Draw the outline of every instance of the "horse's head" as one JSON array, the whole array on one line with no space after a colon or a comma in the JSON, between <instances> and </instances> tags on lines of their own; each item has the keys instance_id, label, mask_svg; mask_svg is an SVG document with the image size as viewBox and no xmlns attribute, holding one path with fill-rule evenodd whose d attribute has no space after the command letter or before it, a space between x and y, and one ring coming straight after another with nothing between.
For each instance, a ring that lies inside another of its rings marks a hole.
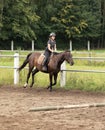
<instances>
[{"instance_id":1,"label":"horse's head","mask_svg":"<svg viewBox=\"0 0 105 130\"><path fill-rule=\"evenodd\" d=\"M65 60L72 66L74 63L72 56L73 55L69 52L71 51L65 51Z\"/></svg>"}]
</instances>

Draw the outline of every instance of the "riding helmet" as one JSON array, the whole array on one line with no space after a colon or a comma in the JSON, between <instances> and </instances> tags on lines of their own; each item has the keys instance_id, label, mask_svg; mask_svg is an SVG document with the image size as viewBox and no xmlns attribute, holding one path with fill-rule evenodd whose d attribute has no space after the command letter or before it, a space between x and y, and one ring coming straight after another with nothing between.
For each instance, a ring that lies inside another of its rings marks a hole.
<instances>
[{"instance_id":1,"label":"riding helmet","mask_svg":"<svg viewBox=\"0 0 105 130\"><path fill-rule=\"evenodd\" d=\"M55 36L54 37L57 35L53 32L51 33L50 33L49 37Z\"/></svg>"}]
</instances>

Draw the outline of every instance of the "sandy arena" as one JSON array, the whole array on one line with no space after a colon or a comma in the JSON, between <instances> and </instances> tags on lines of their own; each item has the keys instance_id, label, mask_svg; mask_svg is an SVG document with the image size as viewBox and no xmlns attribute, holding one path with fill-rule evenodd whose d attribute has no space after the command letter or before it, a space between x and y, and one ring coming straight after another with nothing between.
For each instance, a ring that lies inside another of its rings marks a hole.
<instances>
[{"instance_id":1,"label":"sandy arena","mask_svg":"<svg viewBox=\"0 0 105 130\"><path fill-rule=\"evenodd\" d=\"M61 110L45 111L33 112L29 112L29 109L33 107L47 106L66 105L78 104L91 103L105 103L105 93L104 93L82 92L77 90L73 91L74 90L64 90L60 88L58 89L53 89L53 92L49 92L46 88L31 88L33 89L27 88L25 89L21 87L1 86L0 89L0 130L105 130L105 107L99 107L85 108L67 109Z\"/></svg>"}]
</instances>

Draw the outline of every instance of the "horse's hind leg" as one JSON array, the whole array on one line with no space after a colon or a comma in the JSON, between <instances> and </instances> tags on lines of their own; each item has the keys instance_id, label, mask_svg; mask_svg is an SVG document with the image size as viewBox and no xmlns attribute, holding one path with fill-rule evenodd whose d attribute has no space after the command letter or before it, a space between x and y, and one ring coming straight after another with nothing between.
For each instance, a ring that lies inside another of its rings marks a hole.
<instances>
[{"instance_id":1,"label":"horse's hind leg","mask_svg":"<svg viewBox=\"0 0 105 130\"><path fill-rule=\"evenodd\" d=\"M40 71L36 68L36 69L32 71L32 82L30 86L31 88L33 86L34 82L34 75L38 72Z\"/></svg>"},{"instance_id":2,"label":"horse's hind leg","mask_svg":"<svg viewBox=\"0 0 105 130\"><path fill-rule=\"evenodd\" d=\"M30 68L29 66L29 71L27 75L27 79L25 85L24 83L24 88L26 88L27 87L30 76L31 73L33 69L33 67Z\"/></svg>"}]
</instances>

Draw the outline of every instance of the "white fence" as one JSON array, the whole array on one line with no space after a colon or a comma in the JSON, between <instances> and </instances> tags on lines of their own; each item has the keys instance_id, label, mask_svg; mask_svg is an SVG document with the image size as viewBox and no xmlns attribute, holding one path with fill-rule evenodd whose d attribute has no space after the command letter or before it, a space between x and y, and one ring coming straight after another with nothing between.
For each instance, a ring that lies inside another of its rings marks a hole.
<instances>
[{"instance_id":1,"label":"white fence","mask_svg":"<svg viewBox=\"0 0 105 130\"><path fill-rule=\"evenodd\" d=\"M14 84L18 84L19 82L19 72L17 70L19 67L19 55L20 54L16 53L13 55L0 55L0 57L13 57L14 59L14 66L13 67L11 66L0 66L0 68L14 69Z\"/></svg>"},{"instance_id":2,"label":"white fence","mask_svg":"<svg viewBox=\"0 0 105 130\"><path fill-rule=\"evenodd\" d=\"M14 41L12 39L11 44L11 51L15 50L14 49ZM34 45L34 40L33 39L31 45L32 43L31 49L32 47L32 51L34 51L35 43Z\"/></svg>"},{"instance_id":3,"label":"white fence","mask_svg":"<svg viewBox=\"0 0 105 130\"><path fill-rule=\"evenodd\" d=\"M61 67L61 71L60 84L61 88L62 87L66 85L66 72L79 72L92 73L105 73L104 69L103 71L101 70L77 70L71 69L73 70L68 70L67 71L66 66L65 62L64 62ZM105 58L101 57L74 57L73 59L85 60L94 61L105 61Z\"/></svg>"},{"instance_id":4,"label":"white fence","mask_svg":"<svg viewBox=\"0 0 105 130\"><path fill-rule=\"evenodd\" d=\"M13 67L11 66L0 66L0 68L2 68L13 69L14 71L14 84L18 84L19 82L19 72L17 70L19 67L19 57L26 57L24 56L20 56L18 55L20 54L16 53L13 55L0 55L0 57L13 57L14 59L14 66ZM60 82L60 86L62 86L62 87L66 85L66 72L81 72L96 73L105 73L105 71L97 70L68 70L67 71L66 66L65 62L64 62L61 67ZM72 59L76 59L85 60L83 59L88 60L105 60L105 58L101 57L75 57Z\"/></svg>"}]
</instances>

